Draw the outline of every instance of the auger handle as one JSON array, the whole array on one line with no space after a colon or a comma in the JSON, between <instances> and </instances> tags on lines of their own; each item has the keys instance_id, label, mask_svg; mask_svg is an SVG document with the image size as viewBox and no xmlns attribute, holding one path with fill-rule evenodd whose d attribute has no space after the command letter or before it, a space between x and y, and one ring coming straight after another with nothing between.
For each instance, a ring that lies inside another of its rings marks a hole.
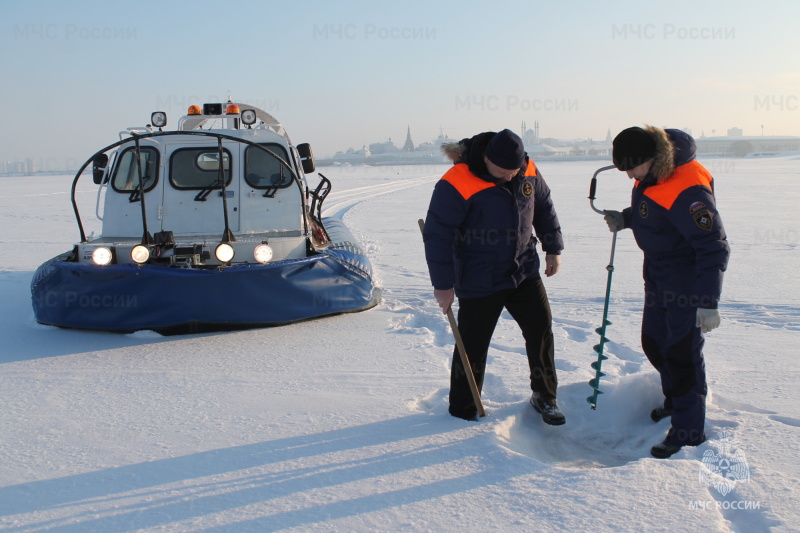
<instances>
[{"instance_id":1,"label":"auger handle","mask_svg":"<svg viewBox=\"0 0 800 533\"><path fill-rule=\"evenodd\" d=\"M617 168L613 165L609 165L598 169L594 174L591 180L590 190L589 197L591 206L594 211L600 214L605 214L603 210L597 208L594 204L595 196L597 185L597 178L598 174L604 171Z\"/></svg>"}]
</instances>

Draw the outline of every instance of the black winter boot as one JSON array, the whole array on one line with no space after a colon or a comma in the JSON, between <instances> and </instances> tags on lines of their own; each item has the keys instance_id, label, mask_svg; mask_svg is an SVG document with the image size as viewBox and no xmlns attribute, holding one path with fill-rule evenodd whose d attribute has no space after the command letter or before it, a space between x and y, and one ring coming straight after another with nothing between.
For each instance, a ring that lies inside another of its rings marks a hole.
<instances>
[{"instance_id":1,"label":"black winter boot","mask_svg":"<svg viewBox=\"0 0 800 533\"><path fill-rule=\"evenodd\" d=\"M565 416L558 407L555 398L547 400L543 399L539 394L534 392L530 400L531 404L536 411L541 414L544 422L550 425L563 425L565 422Z\"/></svg>"},{"instance_id":2,"label":"black winter boot","mask_svg":"<svg viewBox=\"0 0 800 533\"><path fill-rule=\"evenodd\" d=\"M658 422L664 418L671 417L673 412L672 409L667 408L663 407L659 407L652 410L650 416L654 422Z\"/></svg>"},{"instance_id":3,"label":"black winter boot","mask_svg":"<svg viewBox=\"0 0 800 533\"><path fill-rule=\"evenodd\" d=\"M651 450L651 455L656 458L662 459L669 458L680 450L682 446L669 443L665 441L652 447Z\"/></svg>"}]
</instances>

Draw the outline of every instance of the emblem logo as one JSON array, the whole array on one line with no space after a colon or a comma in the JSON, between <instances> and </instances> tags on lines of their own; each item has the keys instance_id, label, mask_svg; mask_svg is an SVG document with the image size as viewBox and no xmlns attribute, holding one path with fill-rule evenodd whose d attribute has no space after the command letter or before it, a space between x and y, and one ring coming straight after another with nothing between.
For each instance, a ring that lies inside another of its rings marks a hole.
<instances>
[{"instance_id":1,"label":"emblem logo","mask_svg":"<svg viewBox=\"0 0 800 533\"><path fill-rule=\"evenodd\" d=\"M723 428L718 431L720 438L720 451L708 450L704 452L699 474L699 481L704 484L711 485L724 497L734 489L736 482L748 482L750 478L750 471L743 451L738 449L731 453L734 444L732 434L728 428Z\"/></svg>"},{"instance_id":2,"label":"emblem logo","mask_svg":"<svg viewBox=\"0 0 800 533\"><path fill-rule=\"evenodd\" d=\"M532 195L533 189L531 183L526 181L527 182L523 182L521 190L524 197L529 197Z\"/></svg>"},{"instance_id":3,"label":"emblem logo","mask_svg":"<svg viewBox=\"0 0 800 533\"><path fill-rule=\"evenodd\" d=\"M642 201L639 207L639 213L642 218L647 218L648 214L648 206L646 201Z\"/></svg>"},{"instance_id":4,"label":"emblem logo","mask_svg":"<svg viewBox=\"0 0 800 533\"><path fill-rule=\"evenodd\" d=\"M707 231L711 230L713 223L713 217L707 209L702 209L692 214L694 220L698 226L702 229Z\"/></svg>"},{"instance_id":5,"label":"emblem logo","mask_svg":"<svg viewBox=\"0 0 800 533\"><path fill-rule=\"evenodd\" d=\"M706 207L704 203L699 201L692 203L689 209L691 215L692 214L693 214L701 209L705 208Z\"/></svg>"}]
</instances>

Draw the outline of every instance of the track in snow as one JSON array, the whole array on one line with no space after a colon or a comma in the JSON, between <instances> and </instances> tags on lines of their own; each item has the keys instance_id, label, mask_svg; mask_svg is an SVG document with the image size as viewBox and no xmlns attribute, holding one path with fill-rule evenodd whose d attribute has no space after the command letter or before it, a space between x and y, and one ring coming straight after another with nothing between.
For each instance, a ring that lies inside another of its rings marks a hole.
<instances>
[{"instance_id":1,"label":"track in snow","mask_svg":"<svg viewBox=\"0 0 800 533\"><path fill-rule=\"evenodd\" d=\"M397 180L393 180L374 185L370 185L348 189L339 192L334 189L331 193L325 204L325 208L322 213L324 217L342 218L347 211L357 204L367 200L387 194L393 193L411 188L428 183L440 177L438 176L425 176L413 178L405 178Z\"/></svg>"}]
</instances>

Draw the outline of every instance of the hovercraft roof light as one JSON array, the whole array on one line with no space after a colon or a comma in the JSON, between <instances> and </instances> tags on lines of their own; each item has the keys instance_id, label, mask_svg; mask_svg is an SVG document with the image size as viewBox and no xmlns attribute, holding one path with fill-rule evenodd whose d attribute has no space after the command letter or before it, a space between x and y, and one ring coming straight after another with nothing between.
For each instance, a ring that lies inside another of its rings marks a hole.
<instances>
[{"instance_id":1,"label":"hovercraft roof light","mask_svg":"<svg viewBox=\"0 0 800 533\"><path fill-rule=\"evenodd\" d=\"M241 119L241 124L254 129L265 129L273 131L289 140L287 133L279 121L273 116L264 110L250 104L238 102L227 102L226 104L218 103L206 103L202 105L191 105L186 115L180 119L177 129L181 131L188 131L201 129L219 119L227 120L234 119L238 115ZM229 124L227 128L223 126L224 129L231 128ZM239 129L236 125L233 129Z\"/></svg>"}]
</instances>

